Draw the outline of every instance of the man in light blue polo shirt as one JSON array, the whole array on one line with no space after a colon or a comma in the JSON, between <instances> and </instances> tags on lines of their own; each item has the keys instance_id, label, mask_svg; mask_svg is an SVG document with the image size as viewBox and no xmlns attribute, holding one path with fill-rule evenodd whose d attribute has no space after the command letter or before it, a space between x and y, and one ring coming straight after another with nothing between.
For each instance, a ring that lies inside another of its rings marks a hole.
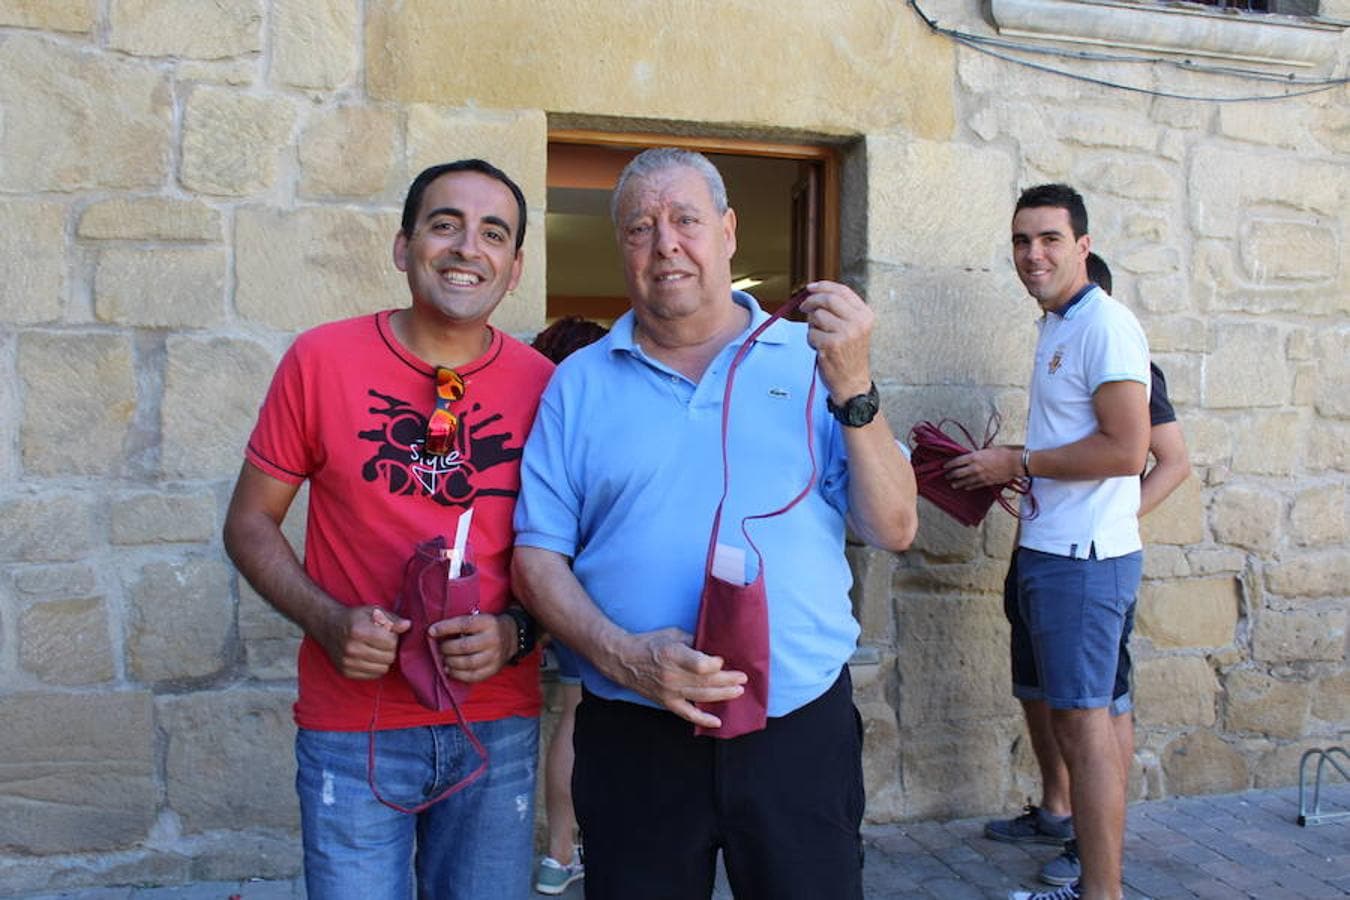
<instances>
[{"instance_id":1,"label":"man in light blue polo shirt","mask_svg":"<svg viewBox=\"0 0 1350 900\"><path fill-rule=\"evenodd\" d=\"M1023 700L1047 705L1052 731L1069 769L1073 818L1082 872L1080 880L1047 892L1013 891L1011 900L1120 900L1128 753L1112 720L1111 707L1120 639L1141 576L1142 558L1138 522L1140 479L1149 447L1148 385L1151 381L1147 341L1134 315L1088 280L1086 261L1091 245L1082 196L1064 184L1030 187L1018 200L1012 223L1013 255L1019 278L1043 310L1030 390L1026 446L999 446L964 455L949 463L949 477L957 487L971 488L1004 483L1017 476L1029 476L1040 514L1022 523L1017 558L1019 608L1029 628L1040 696L1018 694Z\"/></svg>"},{"instance_id":2,"label":"man in light blue polo shirt","mask_svg":"<svg viewBox=\"0 0 1350 900\"><path fill-rule=\"evenodd\" d=\"M897 551L909 545L917 528L914 476L879 409L868 358L873 314L853 290L833 282L816 282L802 308L808 323L775 322L757 339L736 370L727 441L730 483L719 541L753 579L756 555L742 534L742 519L784 506L816 475L814 487L789 512L744 526L762 554L769 613L770 671L766 728L726 740L694 735L694 727L720 724L702 705L738 698L747 675L692 647L712 521L723 490L722 415L728 365L754 329L768 318L751 296L730 289L736 223L719 172L699 153L661 148L638 155L621 174L611 203L632 311L617 320L609 336L566 359L545 393L524 457L513 577L517 592L548 629L582 655L585 694L576 716L574 802L586 846L587 898L710 896L719 848L738 896L861 898L861 736L846 667L859 631L848 596L851 578L842 548L846 524L869 543ZM810 431L803 410L818 377Z\"/></svg>"}]
</instances>

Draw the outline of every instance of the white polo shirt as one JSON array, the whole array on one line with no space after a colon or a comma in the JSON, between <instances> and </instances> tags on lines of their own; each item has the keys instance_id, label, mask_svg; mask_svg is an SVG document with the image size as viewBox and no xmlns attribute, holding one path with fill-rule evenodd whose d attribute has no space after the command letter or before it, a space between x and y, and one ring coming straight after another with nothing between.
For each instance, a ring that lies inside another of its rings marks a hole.
<instances>
[{"instance_id":1,"label":"white polo shirt","mask_svg":"<svg viewBox=\"0 0 1350 900\"><path fill-rule=\"evenodd\" d=\"M1040 330L1030 388L1027 446L1032 451L1062 447L1092 434L1098 426L1092 400L1095 390L1106 382L1135 381L1150 386L1149 353L1145 333L1132 313L1094 284L1062 313L1046 313L1038 324ZM1092 480L1068 480L1034 477L1031 490L1040 510L1036 517L1022 522L1020 546L1057 555L1085 559L1094 551L1097 558L1114 558L1142 549L1138 525L1141 479L1134 475ZM1025 514L1029 501L1022 501Z\"/></svg>"}]
</instances>

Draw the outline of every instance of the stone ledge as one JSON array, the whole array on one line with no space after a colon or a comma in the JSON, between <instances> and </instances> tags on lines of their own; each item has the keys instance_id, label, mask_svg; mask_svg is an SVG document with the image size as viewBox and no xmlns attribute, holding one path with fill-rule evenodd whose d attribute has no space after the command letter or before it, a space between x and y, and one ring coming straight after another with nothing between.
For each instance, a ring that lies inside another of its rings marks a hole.
<instances>
[{"instance_id":1,"label":"stone ledge","mask_svg":"<svg viewBox=\"0 0 1350 900\"><path fill-rule=\"evenodd\" d=\"M1000 34L1005 35L1257 63L1317 67L1335 62L1341 32L1347 26L1324 19L1298 19L1288 16L1236 15L1184 5L1140 4L1107 0L991 0L990 11Z\"/></svg>"}]
</instances>

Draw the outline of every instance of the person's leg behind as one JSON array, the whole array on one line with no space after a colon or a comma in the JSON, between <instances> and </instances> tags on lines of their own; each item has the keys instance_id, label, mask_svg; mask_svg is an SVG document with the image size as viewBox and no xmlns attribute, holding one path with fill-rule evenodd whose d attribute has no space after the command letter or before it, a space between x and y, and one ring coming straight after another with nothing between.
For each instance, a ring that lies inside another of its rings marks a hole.
<instances>
[{"instance_id":1,"label":"person's leg behind","mask_svg":"<svg viewBox=\"0 0 1350 900\"><path fill-rule=\"evenodd\" d=\"M572 800L571 783L575 753L573 741L576 710L581 698L578 666L571 650L555 639L549 646L558 663L558 688L561 705L559 718L545 755L544 786L547 832L546 854L541 861L536 877L535 887L538 892L551 895L562 893L571 884L584 876L584 867L577 849L577 824Z\"/></svg>"},{"instance_id":2,"label":"person's leg behind","mask_svg":"<svg viewBox=\"0 0 1350 900\"><path fill-rule=\"evenodd\" d=\"M862 847L860 828L865 802L862 768L862 724L853 702L850 674L846 665L835 682L822 696L786 716L771 718L764 730L716 744L719 827L724 837L724 856L730 886L737 900L862 900Z\"/></svg>"},{"instance_id":3,"label":"person's leg behind","mask_svg":"<svg viewBox=\"0 0 1350 900\"><path fill-rule=\"evenodd\" d=\"M713 738L694 736L692 724L666 711L626 701L606 700L585 691L577 711L574 740L573 800L585 847L585 892L588 900L694 900L711 896L715 879L717 847L713 805Z\"/></svg>"},{"instance_id":4,"label":"person's leg behind","mask_svg":"<svg viewBox=\"0 0 1350 900\"><path fill-rule=\"evenodd\" d=\"M412 865L415 837L415 818L381 804L373 794L367 779L368 735L364 732L334 732L299 729L296 739L296 785L300 803L304 874L308 896L328 900L409 900L412 895ZM379 733L380 788L397 802L416 803L423 799L423 789L432 774L420 728Z\"/></svg>"},{"instance_id":5,"label":"person's leg behind","mask_svg":"<svg viewBox=\"0 0 1350 900\"><path fill-rule=\"evenodd\" d=\"M426 900L525 900L529 897L534 823L534 804L539 728L538 718L513 716L494 721L471 723L471 727L490 755L487 770L474 782L419 815L416 866L420 896ZM437 780L433 791L442 791L478 766L478 757L459 725L436 726Z\"/></svg>"}]
</instances>

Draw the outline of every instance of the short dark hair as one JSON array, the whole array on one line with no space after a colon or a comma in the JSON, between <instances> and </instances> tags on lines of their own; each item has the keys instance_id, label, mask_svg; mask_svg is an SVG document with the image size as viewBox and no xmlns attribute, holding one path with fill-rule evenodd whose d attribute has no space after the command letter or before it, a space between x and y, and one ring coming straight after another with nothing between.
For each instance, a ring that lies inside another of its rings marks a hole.
<instances>
[{"instance_id":1,"label":"short dark hair","mask_svg":"<svg viewBox=\"0 0 1350 900\"><path fill-rule=\"evenodd\" d=\"M1086 261L1086 267L1088 278L1108 294L1112 294L1112 273L1105 261L1094 252L1089 252Z\"/></svg>"},{"instance_id":2,"label":"short dark hair","mask_svg":"<svg viewBox=\"0 0 1350 900\"><path fill-rule=\"evenodd\" d=\"M532 343L534 348L555 363L559 363L573 352L598 340L607 334L608 329L598 323L576 316L569 316L556 321L538 334Z\"/></svg>"},{"instance_id":3,"label":"short dark hair","mask_svg":"<svg viewBox=\"0 0 1350 900\"><path fill-rule=\"evenodd\" d=\"M1068 212L1073 236L1077 239L1088 233L1088 216L1082 196L1070 186L1060 183L1051 183L1031 187L1022 192L1015 207L1014 215L1025 208L1052 207L1063 208Z\"/></svg>"},{"instance_id":4,"label":"short dark hair","mask_svg":"<svg viewBox=\"0 0 1350 900\"><path fill-rule=\"evenodd\" d=\"M522 247L526 232L527 218L527 204L522 191L515 181L498 168L483 160L474 158L436 165L423 170L410 185L402 212L401 231L407 237L411 237L420 211L421 202L428 186L443 175L465 171L478 172L501 182L510 190L516 201L518 209L518 228L515 235L515 244L517 252Z\"/></svg>"}]
</instances>

